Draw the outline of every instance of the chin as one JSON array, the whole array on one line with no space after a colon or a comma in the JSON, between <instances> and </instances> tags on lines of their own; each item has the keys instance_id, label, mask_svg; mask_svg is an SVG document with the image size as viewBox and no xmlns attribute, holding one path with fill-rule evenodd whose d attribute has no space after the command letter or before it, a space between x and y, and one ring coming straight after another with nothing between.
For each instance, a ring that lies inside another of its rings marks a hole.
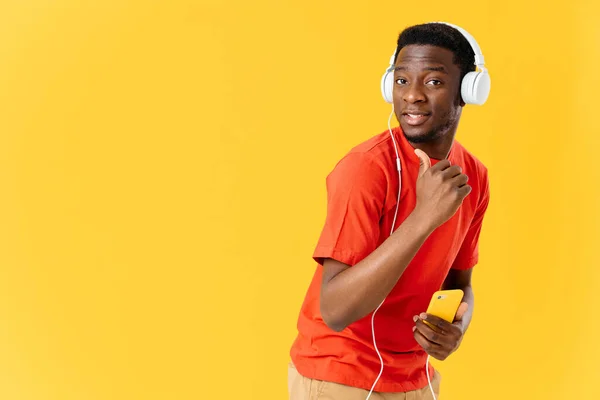
<instances>
[{"instance_id":1,"label":"chin","mask_svg":"<svg viewBox=\"0 0 600 400\"><path fill-rule=\"evenodd\" d=\"M402 131L405 137L410 141L416 143L421 143L430 141L434 139L436 135L434 131L424 126L420 126L416 127L412 126L405 126L401 124Z\"/></svg>"}]
</instances>

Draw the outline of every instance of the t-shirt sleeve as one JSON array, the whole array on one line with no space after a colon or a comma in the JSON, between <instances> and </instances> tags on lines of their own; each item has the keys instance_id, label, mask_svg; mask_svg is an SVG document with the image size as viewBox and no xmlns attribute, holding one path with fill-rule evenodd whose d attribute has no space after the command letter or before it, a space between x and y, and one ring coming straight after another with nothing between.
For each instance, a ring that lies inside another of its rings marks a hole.
<instances>
[{"instance_id":1,"label":"t-shirt sleeve","mask_svg":"<svg viewBox=\"0 0 600 400\"><path fill-rule=\"evenodd\" d=\"M380 235L380 226L387 187L386 175L380 165L375 162L369 154L356 152L347 154L335 167L326 179L327 195L327 213L326 220L312 258L321 265L325 258L331 258L349 265L355 265L377 248Z\"/></svg>"},{"instance_id":2,"label":"t-shirt sleeve","mask_svg":"<svg viewBox=\"0 0 600 400\"><path fill-rule=\"evenodd\" d=\"M489 203L489 180L488 182L487 171L484 175L484 181L482 186L482 190L479 202L469 229L462 244L458 254L452 265L452 269L465 270L472 268L479 262L479 250L478 246L480 234L485 213Z\"/></svg>"}]
</instances>

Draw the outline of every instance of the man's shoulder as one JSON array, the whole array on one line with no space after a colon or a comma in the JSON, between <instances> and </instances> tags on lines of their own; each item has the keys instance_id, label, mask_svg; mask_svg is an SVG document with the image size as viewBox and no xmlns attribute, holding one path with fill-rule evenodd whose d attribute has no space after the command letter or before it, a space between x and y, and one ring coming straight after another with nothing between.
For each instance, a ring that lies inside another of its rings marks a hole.
<instances>
[{"instance_id":1,"label":"man's shoulder","mask_svg":"<svg viewBox=\"0 0 600 400\"><path fill-rule=\"evenodd\" d=\"M389 133L386 131L370 137L350 148L341 158L338 163L348 163L371 164L377 165L380 167L384 167L389 156L390 148L390 140Z\"/></svg>"},{"instance_id":2,"label":"man's shoulder","mask_svg":"<svg viewBox=\"0 0 600 400\"><path fill-rule=\"evenodd\" d=\"M457 152L467 168L471 171L476 171L479 176L483 178L487 179L488 170L484 163L476 156L458 141L455 140L454 145Z\"/></svg>"},{"instance_id":3,"label":"man's shoulder","mask_svg":"<svg viewBox=\"0 0 600 400\"><path fill-rule=\"evenodd\" d=\"M384 151L388 148L388 143L391 139L388 131L384 131L373 136L367 139L351 148L348 154L357 153L368 154L369 156L376 157L380 155Z\"/></svg>"},{"instance_id":4,"label":"man's shoulder","mask_svg":"<svg viewBox=\"0 0 600 400\"><path fill-rule=\"evenodd\" d=\"M336 175L348 174L352 175L359 172L363 175L368 174L384 177L386 168L387 168L389 147L389 133L386 132L375 135L352 147L344 153L344 154L336 163L333 169L332 173L336 172Z\"/></svg>"}]
</instances>

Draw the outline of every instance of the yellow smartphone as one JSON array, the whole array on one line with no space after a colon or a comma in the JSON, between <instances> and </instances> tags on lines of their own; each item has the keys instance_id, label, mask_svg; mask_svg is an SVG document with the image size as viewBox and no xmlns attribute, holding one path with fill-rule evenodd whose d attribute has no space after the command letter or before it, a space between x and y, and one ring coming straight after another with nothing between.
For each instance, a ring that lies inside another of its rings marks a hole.
<instances>
[{"instance_id":1,"label":"yellow smartphone","mask_svg":"<svg viewBox=\"0 0 600 400\"><path fill-rule=\"evenodd\" d=\"M454 289L452 290L444 290L438 291L433 294L428 308L427 313L438 317L452 323L465 293L460 289Z\"/></svg>"}]
</instances>

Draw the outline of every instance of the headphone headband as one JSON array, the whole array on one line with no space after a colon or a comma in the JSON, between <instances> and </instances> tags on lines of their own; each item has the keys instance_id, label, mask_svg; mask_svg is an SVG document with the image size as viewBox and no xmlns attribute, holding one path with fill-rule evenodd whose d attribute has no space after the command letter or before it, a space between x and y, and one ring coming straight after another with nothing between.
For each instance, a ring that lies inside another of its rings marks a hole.
<instances>
[{"instance_id":1,"label":"headphone headband","mask_svg":"<svg viewBox=\"0 0 600 400\"><path fill-rule=\"evenodd\" d=\"M435 23L445 24L459 31L465 38L469 43L475 55L474 64L479 67L483 67L484 63L484 57L478 44L474 37L462 28L456 25L449 23L440 21Z\"/></svg>"},{"instance_id":2,"label":"headphone headband","mask_svg":"<svg viewBox=\"0 0 600 400\"><path fill-rule=\"evenodd\" d=\"M484 57L481 51L480 47L474 37L470 34L464 29L456 25L447 22L437 21L433 23L443 24L451 27L455 29L461 33L463 37L467 40L471 47L473 51L475 56L474 60L474 64L482 69L484 68ZM397 55L397 47L389 62L390 68L394 65Z\"/></svg>"}]
</instances>

